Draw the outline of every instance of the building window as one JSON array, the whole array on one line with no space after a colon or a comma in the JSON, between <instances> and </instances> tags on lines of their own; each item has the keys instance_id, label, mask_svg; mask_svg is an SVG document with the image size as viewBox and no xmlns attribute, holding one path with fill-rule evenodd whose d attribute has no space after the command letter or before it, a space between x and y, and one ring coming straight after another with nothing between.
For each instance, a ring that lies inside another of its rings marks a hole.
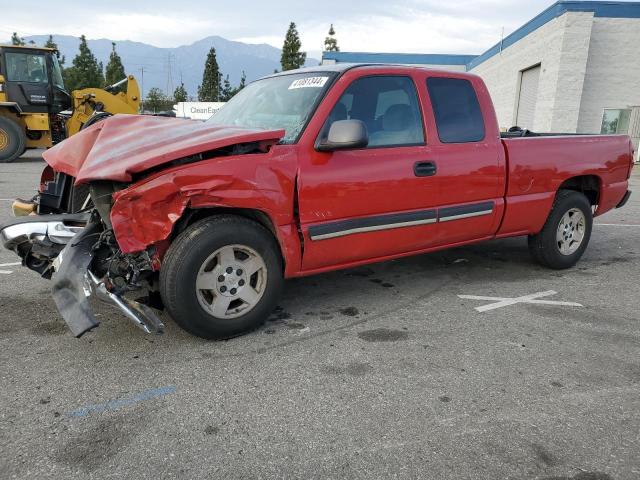
<instances>
[{"instance_id":1,"label":"building window","mask_svg":"<svg viewBox=\"0 0 640 480\"><path fill-rule=\"evenodd\" d=\"M485 128L481 110L474 88L468 80L463 79L432 77L427 79L427 86L433 109L439 138L442 143L460 143L475 142L483 140L485 136Z\"/></svg>"},{"instance_id":2,"label":"building window","mask_svg":"<svg viewBox=\"0 0 640 480\"><path fill-rule=\"evenodd\" d=\"M604 109L601 127L601 134L627 134L628 132L631 109Z\"/></svg>"}]
</instances>

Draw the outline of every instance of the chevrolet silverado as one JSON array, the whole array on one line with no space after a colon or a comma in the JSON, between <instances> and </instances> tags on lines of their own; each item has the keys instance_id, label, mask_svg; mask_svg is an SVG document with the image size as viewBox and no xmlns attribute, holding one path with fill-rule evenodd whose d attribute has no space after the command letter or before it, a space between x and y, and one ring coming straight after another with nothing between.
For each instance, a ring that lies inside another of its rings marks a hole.
<instances>
[{"instance_id":1,"label":"chevrolet silverado","mask_svg":"<svg viewBox=\"0 0 640 480\"><path fill-rule=\"evenodd\" d=\"M487 87L476 75L405 66L340 64L283 72L251 83L206 122L144 116L117 115L82 131L43 154L47 164L34 200L14 203L14 212L24 214L0 228L0 241L20 256L25 266L52 280L52 298L76 337L99 325L87 299L92 294L115 304L146 332L161 332L164 326L154 309L164 308L181 327L199 337L223 339L257 328L273 311L286 278L315 274L502 237L527 236L533 260L557 270L573 266L587 249L594 217L626 203L634 149L625 135L540 134L517 128L501 134ZM136 290L146 291L146 296L132 300Z\"/></svg>"}]
</instances>

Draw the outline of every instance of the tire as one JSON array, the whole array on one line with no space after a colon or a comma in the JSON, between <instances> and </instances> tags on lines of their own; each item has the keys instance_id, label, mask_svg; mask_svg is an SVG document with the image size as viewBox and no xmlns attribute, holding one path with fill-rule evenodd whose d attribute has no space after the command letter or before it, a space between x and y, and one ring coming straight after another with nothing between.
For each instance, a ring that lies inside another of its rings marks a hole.
<instances>
[{"instance_id":1,"label":"tire","mask_svg":"<svg viewBox=\"0 0 640 480\"><path fill-rule=\"evenodd\" d=\"M98 112L92 116L81 126L80 130L83 130L112 116L112 114L107 112Z\"/></svg>"},{"instance_id":2,"label":"tire","mask_svg":"<svg viewBox=\"0 0 640 480\"><path fill-rule=\"evenodd\" d=\"M160 290L163 302L169 314L182 329L201 338L221 340L231 338L256 329L261 326L275 308L284 284L282 260L278 244L272 234L263 226L249 219L232 215L219 215L200 220L187 228L172 243L164 258L160 271Z\"/></svg>"},{"instance_id":3,"label":"tire","mask_svg":"<svg viewBox=\"0 0 640 480\"><path fill-rule=\"evenodd\" d=\"M575 265L581 257L586 249L590 239L593 221L592 210L589 200L581 193L569 190L560 190L557 195L547 221L539 233L528 237L529 250L533 258L537 263L553 269L566 269Z\"/></svg>"},{"instance_id":4,"label":"tire","mask_svg":"<svg viewBox=\"0 0 640 480\"><path fill-rule=\"evenodd\" d=\"M0 163L8 163L12 162L24 153L26 149L26 135L23 129L15 122L5 117L0 116Z\"/></svg>"}]
</instances>

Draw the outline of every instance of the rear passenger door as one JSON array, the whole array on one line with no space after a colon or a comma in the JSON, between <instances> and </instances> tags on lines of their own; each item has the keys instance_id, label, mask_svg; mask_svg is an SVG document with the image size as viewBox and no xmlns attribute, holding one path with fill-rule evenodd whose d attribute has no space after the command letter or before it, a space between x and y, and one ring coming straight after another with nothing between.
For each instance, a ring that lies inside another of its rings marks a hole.
<instances>
[{"instance_id":1,"label":"rear passenger door","mask_svg":"<svg viewBox=\"0 0 640 480\"><path fill-rule=\"evenodd\" d=\"M495 114L490 104L482 108L477 91L485 101L490 98L485 86L479 79L441 75L426 78L427 97L430 105L426 106L430 149L430 159L437 165L438 193L438 235L440 244L450 244L489 237L497 231L504 207L503 200L505 185L505 165L503 149L499 138Z\"/></svg>"}]
</instances>

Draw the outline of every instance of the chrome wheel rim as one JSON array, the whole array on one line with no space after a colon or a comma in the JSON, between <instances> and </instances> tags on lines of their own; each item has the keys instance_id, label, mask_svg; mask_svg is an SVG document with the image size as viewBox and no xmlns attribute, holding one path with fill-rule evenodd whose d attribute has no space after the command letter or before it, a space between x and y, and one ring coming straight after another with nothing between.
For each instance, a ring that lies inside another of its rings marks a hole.
<instances>
[{"instance_id":1,"label":"chrome wheel rim","mask_svg":"<svg viewBox=\"0 0 640 480\"><path fill-rule=\"evenodd\" d=\"M203 309L209 314L217 318L231 319L239 317L247 313L257 305L265 292L267 280L267 268L261 256L253 249L244 245L235 244L221 247L207 257L199 269L196 280L196 294Z\"/></svg>"},{"instance_id":2,"label":"chrome wheel rim","mask_svg":"<svg viewBox=\"0 0 640 480\"><path fill-rule=\"evenodd\" d=\"M564 214L559 223L556 236L557 245L561 254L566 255L570 255L579 249L583 242L586 228L586 219L582 211L576 208L572 208Z\"/></svg>"}]
</instances>

